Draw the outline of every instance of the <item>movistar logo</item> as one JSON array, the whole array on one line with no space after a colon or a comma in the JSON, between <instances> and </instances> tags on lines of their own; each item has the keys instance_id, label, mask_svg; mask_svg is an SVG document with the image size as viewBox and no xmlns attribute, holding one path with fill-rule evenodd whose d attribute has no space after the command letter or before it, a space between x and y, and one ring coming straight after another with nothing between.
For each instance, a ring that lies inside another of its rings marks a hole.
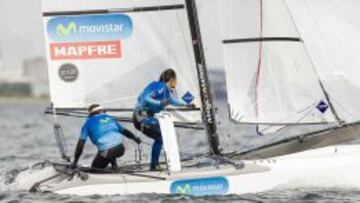
<instances>
[{"instance_id":1,"label":"movistar logo","mask_svg":"<svg viewBox=\"0 0 360 203\"><path fill-rule=\"evenodd\" d=\"M49 37L51 41L73 42L96 41L121 40L131 36L133 27L132 20L130 17L124 14L108 14L106 15L89 15L75 16L55 17L49 20L47 26L47 30Z\"/></svg>"},{"instance_id":2,"label":"movistar logo","mask_svg":"<svg viewBox=\"0 0 360 203\"><path fill-rule=\"evenodd\" d=\"M99 120L100 124L104 125L109 123L111 120L108 116L107 118L101 119Z\"/></svg>"},{"instance_id":3,"label":"movistar logo","mask_svg":"<svg viewBox=\"0 0 360 203\"><path fill-rule=\"evenodd\" d=\"M183 186L179 185L178 187L177 185L176 192L176 193L183 194L191 194L191 188L190 184L186 184Z\"/></svg>"},{"instance_id":4,"label":"movistar logo","mask_svg":"<svg viewBox=\"0 0 360 203\"><path fill-rule=\"evenodd\" d=\"M170 192L176 194L182 194L198 196L209 195L219 195L226 194L229 190L229 183L227 179L223 177L214 177L212 178L206 178L196 179L184 180L174 181L171 185Z\"/></svg>"},{"instance_id":5,"label":"movistar logo","mask_svg":"<svg viewBox=\"0 0 360 203\"><path fill-rule=\"evenodd\" d=\"M76 33L77 31L77 27L75 23L73 22L71 22L66 26L62 24L57 25L56 29L56 33L60 36L65 37L69 36L72 33Z\"/></svg>"}]
</instances>

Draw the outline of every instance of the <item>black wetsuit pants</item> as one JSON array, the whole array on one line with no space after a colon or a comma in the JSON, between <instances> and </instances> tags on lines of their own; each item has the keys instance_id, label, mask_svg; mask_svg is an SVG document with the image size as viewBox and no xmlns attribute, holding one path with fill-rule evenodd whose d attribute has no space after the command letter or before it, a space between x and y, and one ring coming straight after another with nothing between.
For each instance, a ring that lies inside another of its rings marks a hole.
<instances>
[{"instance_id":1,"label":"black wetsuit pants","mask_svg":"<svg viewBox=\"0 0 360 203\"><path fill-rule=\"evenodd\" d=\"M156 122L152 125L148 125L143 123L144 120L149 119L153 119L157 121L158 120L152 117L142 117L139 113L135 112L133 118L134 125L136 129L137 129L143 133L148 137L155 140L154 141L151 153L151 161L150 168L155 168L158 164L159 166L159 160L163 143L159 124Z\"/></svg>"},{"instance_id":2,"label":"black wetsuit pants","mask_svg":"<svg viewBox=\"0 0 360 203\"><path fill-rule=\"evenodd\" d=\"M125 152L125 148L123 144L119 144L119 145L105 151L99 151L93 161L91 167L94 169L102 169L106 168L109 163L111 163L113 169L117 168L117 163L116 159L122 156L123 156L124 152Z\"/></svg>"}]
</instances>

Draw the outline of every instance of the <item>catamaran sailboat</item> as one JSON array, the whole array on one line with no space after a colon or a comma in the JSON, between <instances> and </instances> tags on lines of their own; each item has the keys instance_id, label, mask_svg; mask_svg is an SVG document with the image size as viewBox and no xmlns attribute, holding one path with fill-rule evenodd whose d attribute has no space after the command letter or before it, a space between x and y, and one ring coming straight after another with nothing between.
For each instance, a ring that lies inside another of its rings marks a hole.
<instances>
[{"instance_id":1,"label":"catamaran sailboat","mask_svg":"<svg viewBox=\"0 0 360 203\"><path fill-rule=\"evenodd\" d=\"M161 71L169 67L175 69L181 79L176 94L186 102L196 104L196 109L170 109L159 117L166 155L167 170L155 172L140 164L125 166L116 171L102 170L95 173L85 166L69 170L68 164L47 162L42 170L33 170L27 174L20 174L15 184L20 188L32 191L49 191L62 194L86 195L99 194L103 195L149 193L165 193L199 195L214 195L237 194L270 190L290 182L312 179L311 174L323 174L317 179L331 179L338 170L360 169L360 149L359 145L345 146L333 146L339 143L359 139L360 97L360 77L359 73L360 61L356 54L360 47L358 11L360 7L359 2L350 0L236 0L207 1L193 0L146 0L100 1L64 0L60 3L52 0L43 0L43 15L47 49L52 107L47 109L47 113L64 116L85 117L85 109L90 104L98 102L121 121L128 122L138 94L148 81L156 80ZM272 137L271 142L250 150L229 153L221 151L219 141L213 96L208 74L201 29L208 21L198 16L210 4L217 3L220 15L218 42L223 48L230 117L235 124L254 124L259 138ZM209 154L181 160L175 130L176 126L205 130L209 145ZM68 158L60 127L55 118L55 134L63 159ZM326 126L319 129L286 136L287 130L297 126Z\"/></svg>"}]
</instances>

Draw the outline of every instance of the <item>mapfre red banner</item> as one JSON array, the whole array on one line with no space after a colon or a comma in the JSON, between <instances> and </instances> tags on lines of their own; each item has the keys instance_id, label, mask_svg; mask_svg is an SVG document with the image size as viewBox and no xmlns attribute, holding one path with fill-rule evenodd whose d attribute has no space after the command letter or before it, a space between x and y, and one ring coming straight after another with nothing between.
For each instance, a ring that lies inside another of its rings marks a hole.
<instances>
[{"instance_id":1,"label":"mapfre red banner","mask_svg":"<svg viewBox=\"0 0 360 203\"><path fill-rule=\"evenodd\" d=\"M121 41L102 41L100 42L83 42L61 43L50 43L50 54L51 60L58 60L73 59L84 60L88 59L109 58L121 58Z\"/></svg>"}]
</instances>

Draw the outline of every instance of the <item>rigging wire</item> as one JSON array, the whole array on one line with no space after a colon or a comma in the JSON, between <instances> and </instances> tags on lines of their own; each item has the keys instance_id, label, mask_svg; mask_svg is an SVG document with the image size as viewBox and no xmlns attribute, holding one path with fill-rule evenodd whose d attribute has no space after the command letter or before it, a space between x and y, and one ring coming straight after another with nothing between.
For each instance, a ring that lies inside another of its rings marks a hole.
<instances>
[{"instance_id":1,"label":"rigging wire","mask_svg":"<svg viewBox=\"0 0 360 203\"><path fill-rule=\"evenodd\" d=\"M67 162L71 162L70 157L68 154L68 149L64 135L63 130L61 126L58 122L56 110L55 106L52 102L53 116L53 126L56 143L61 155L62 159L66 160Z\"/></svg>"},{"instance_id":2,"label":"rigging wire","mask_svg":"<svg viewBox=\"0 0 360 203\"><path fill-rule=\"evenodd\" d=\"M333 105L329 95L318 72L314 62L309 52L309 51L305 45L304 43L303 46L307 56L308 56L310 63L311 61L311 66L313 70L317 77L319 85L320 85L321 89L322 90L330 108L333 115L339 126L343 126L343 122L337 113L336 110ZM286 1L287 0L283 0L283 4L284 4L293 23L296 30L299 36L301 36L300 31L292 14ZM325 42L324 44L326 44Z\"/></svg>"},{"instance_id":3,"label":"rigging wire","mask_svg":"<svg viewBox=\"0 0 360 203\"><path fill-rule=\"evenodd\" d=\"M290 126L290 124L289 124L284 125L284 128L280 129L281 130L277 132L279 132L278 135L281 135L282 138L283 134L288 131L292 129L290 128L285 128ZM309 109L306 114L299 118L296 122L297 123L305 119L312 111L312 109ZM306 108L311 108L315 106L316 104L315 105L313 104L310 106ZM258 102L260 101L256 101L256 104L260 103ZM279 136L277 136L274 138L279 138ZM270 128L274 126L272 126L267 127ZM223 30L223 25L221 27ZM255 105L254 103L253 106ZM232 21L232 18L231 19ZM283 131L285 132L282 132Z\"/></svg>"},{"instance_id":4,"label":"rigging wire","mask_svg":"<svg viewBox=\"0 0 360 203\"><path fill-rule=\"evenodd\" d=\"M348 114L350 117L355 118L357 117L351 113L346 109L348 108L346 108L339 102L337 101L339 100L333 100L338 104L339 108L342 108L344 113ZM357 132L352 128L354 127L351 127L349 128L353 135L357 135L359 133Z\"/></svg>"},{"instance_id":5,"label":"rigging wire","mask_svg":"<svg viewBox=\"0 0 360 203\"><path fill-rule=\"evenodd\" d=\"M280 134L276 134L272 137L275 137L271 140L269 141L273 142L277 139L274 138L279 138L279 137L283 139L284 138L286 138L285 133L290 131L290 130L294 128L294 126L290 126L287 124L285 125L284 125L282 129L279 129L281 130L277 132ZM300 121L304 119L314 111L314 108L311 108L314 106L310 106L309 109L309 111L297 120L295 123L299 123Z\"/></svg>"},{"instance_id":6,"label":"rigging wire","mask_svg":"<svg viewBox=\"0 0 360 203\"><path fill-rule=\"evenodd\" d=\"M255 112L257 121L259 116L258 95L260 81L261 71L262 64L263 46L263 41L260 41L259 44L258 56L258 60L256 74L255 94ZM263 0L259 0L260 2L260 30L259 37L262 38L263 36ZM261 132L259 131L259 127L257 124L256 127L256 132L261 135Z\"/></svg>"},{"instance_id":7,"label":"rigging wire","mask_svg":"<svg viewBox=\"0 0 360 203\"><path fill-rule=\"evenodd\" d=\"M357 116L356 116L347 109L349 108L344 107L337 99L333 99L334 102L338 105L339 109L340 109L344 110L341 112L343 112L351 117L356 119L357 118L359 117Z\"/></svg>"},{"instance_id":8,"label":"rigging wire","mask_svg":"<svg viewBox=\"0 0 360 203\"><path fill-rule=\"evenodd\" d=\"M330 100L330 97L325 89L324 85L322 83L321 79L318 74L317 69L316 71L315 65L310 56L305 46L304 47L309 58L310 60L315 73L317 74L318 80L320 84L321 89L322 89L325 96L328 102L331 109L333 115L340 125L342 125L342 122L338 116L336 111ZM299 35L300 35L300 33L297 26L296 25L293 17L289 10L288 6L285 1L283 1L292 20L295 25L295 29L296 28ZM279 135L283 135L291 129L289 128L285 128L289 126L287 125L285 125L281 130L285 129L283 132L278 134ZM309 112L299 119L297 122L299 122L312 112L310 110ZM274 136L274 139L271 140L273 141L280 136ZM336 101L337 103L337 100L333 100ZM269 128L271 127L270 125Z\"/></svg>"},{"instance_id":9,"label":"rigging wire","mask_svg":"<svg viewBox=\"0 0 360 203\"><path fill-rule=\"evenodd\" d=\"M282 128L278 130L275 134L271 135L270 139L266 140L268 144L264 144L267 145L270 143L274 143L281 140L286 139L293 136L285 136L288 134L285 134L296 127L296 126L288 124L284 124ZM296 119L295 123L299 123L313 112L315 108L314 109L315 104L309 106L305 109L301 111L307 111L304 115L297 120ZM258 140L250 139L244 144L247 145L253 145ZM271 125L268 128L274 127ZM298 136L300 135L296 135L294 137ZM257 146L255 149L258 148ZM325 128L325 125L324 126Z\"/></svg>"}]
</instances>

